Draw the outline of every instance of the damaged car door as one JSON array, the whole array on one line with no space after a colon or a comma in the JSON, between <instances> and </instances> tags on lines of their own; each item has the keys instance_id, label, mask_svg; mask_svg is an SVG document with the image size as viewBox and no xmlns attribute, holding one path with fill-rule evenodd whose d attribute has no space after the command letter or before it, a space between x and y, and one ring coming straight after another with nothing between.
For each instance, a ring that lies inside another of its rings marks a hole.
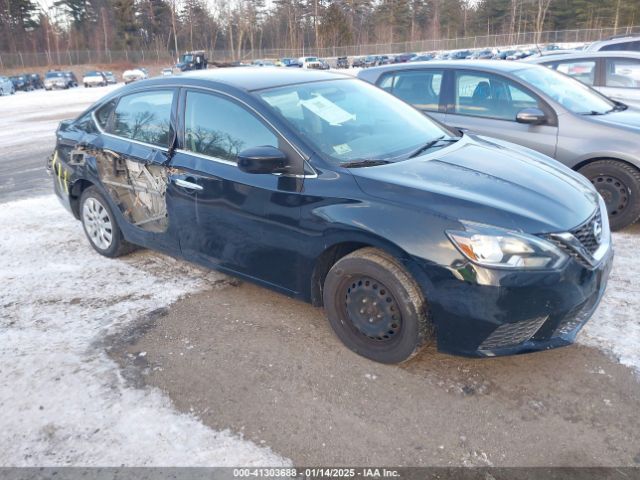
<instances>
[{"instance_id":1,"label":"damaged car door","mask_svg":"<svg viewBox=\"0 0 640 480\"><path fill-rule=\"evenodd\" d=\"M170 180L168 191L169 214L177 222L182 253L187 259L280 286L283 291L294 292L297 278L289 272L295 268L296 258L286 254L288 243L299 222L302 175L281 175L270 173L249 173L238 168L238 154L254 147L273 147L286 155L291 168L303 170L303 160L283 138L248 105L226 94L204 90L186 89L181 93L180 109L182 113L181 144L172 157Z\"/></svg>"},{"instance_id":2,"label":"damaged car door","mask_svg":"<svg viewBox=\"0 0 640 480\"><path fill-rule=\"evenodd\" d=\"M178 251L178 239L169 226L165 193L167 184L167 164L169 157L169 147L176 137L172 121L175 92L172 87L131 93L107 103L95 112L95 120L102 130L97 147L96 169L101 182L125 220L120 227L137 243L173 253Z\"/></svg>"}]
</instances>

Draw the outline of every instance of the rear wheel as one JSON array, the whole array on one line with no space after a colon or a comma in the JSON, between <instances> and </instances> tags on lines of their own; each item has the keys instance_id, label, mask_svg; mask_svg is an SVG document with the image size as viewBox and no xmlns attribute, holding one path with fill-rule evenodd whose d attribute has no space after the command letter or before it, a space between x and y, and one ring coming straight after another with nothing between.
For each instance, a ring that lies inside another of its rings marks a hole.
<instances>
[{"instance_id":1,"label":"rear wheel","mask_svg":"<svg viewBox=\"0 0 640 480\"><path fill-rule=\"evenodd\" d=\"M356 251L342 258L331 268L325 280L323 294L325 310L332 328L345 345L356 353L373 360L384 363L398 363L408 360L418 352L432 336L432 326L427 314L426 303L415 281L400 262L391 256L375 248L366 248Z\"/></svg>"},{"instance_id":2,"label":"rear wheel","mask_svg":"<svg viewBox=\"0 0 640 480\"><path fill-rule=\"evenodd\" d=\"M99 191L96 187L89 187L82 194L80 204L80 213L81 219L86 236L94 249L102 255L112 258L118 257L129 253L134 250L134 246L125 240L115 218L112 211L103 195Z\"/></svg>"},{"instance_id":3,"label":"rear wheel","mask_svg":"<svg viewBox=\"0 0 640 480\"><path fill-rule=\"evenodd\" d=\"M640 170L628 164L615 160L600 160L591 163L580 169L580 173L587 177L593 184L605 201L609 217L610 225L612 230L619 230L633 223L640 218Z\"/></svg>"}]
</instances>

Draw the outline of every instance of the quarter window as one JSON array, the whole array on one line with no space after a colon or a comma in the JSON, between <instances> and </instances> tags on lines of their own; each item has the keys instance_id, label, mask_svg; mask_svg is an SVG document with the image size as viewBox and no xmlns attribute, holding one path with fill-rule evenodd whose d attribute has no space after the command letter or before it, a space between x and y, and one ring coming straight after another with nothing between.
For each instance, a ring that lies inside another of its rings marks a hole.
<instances>
[{"instance_id":1,"label":"quarter window","mask_svg":"<svg viewBox=\"0 0 640 480\"><path fill-rule=\"evenodd\" d=\"M474 116L514 121L518 112L526 108L541 108L538 100L529 93L514 83L502 77L478 72L479 73L456 73L456 82L455 113Z\"/></svg>"},{"instance_id":2,"label":"quarter window","mask_svg":"<svg viewBox=\"0 0 640 480\"><path fill-rule=\"evenodd\" d=\"M571 61L553 63L554 68L559 72L567 75L589 86L593 86L595 81L596 64L596 60L575 60Z\"/></svg>"},{"instance_id":3,"label":"quarter window","mask_svg":"<svg viewBox=\"0 0 640 480\"><path fill-rule=\"evenodd\" d=\"M173 91L152 91L127 95L121 98L115 109L113 133L119 136L163 147L168 147L171 129L170 122L173 95Z\"/></svg>"},{"instance_id":4,"label":"quarter window","mask_svg":"<svg viewBox=\"0 0 640 480\"><path fill-rule=\"evenodd\" d=\"M216 95L197 92L188 92L186 97L185 118L185 148L190 151L235 162L239 152L247 148L258 146L271 146L278 147L278 140L275 134L268 128L254 115L234 102Z\"/></svg>"},{"instance_id":5,"label":"quarter window","mask_svg":"<svg viewBox=\"0 0 640 480\"><path fill-rule=\"evenodd\" d=\"M111 115L114 110L116 104L116 100L112 100L107 103L95 111L95 116L96 120L100 127L104 130L108 130L108 125Z\"/></svg>"},{"instance_id":6,"label":"quarter window","mask_svg":"<svg viewBox=\"0 0 640 480\"><path fill-rule=\"evenodd\" d=\"M610 58L606 60L606 74L605 85L608 87L635 88L640 88L640 60L623 58Z\"/></svg>"}]
</instances>

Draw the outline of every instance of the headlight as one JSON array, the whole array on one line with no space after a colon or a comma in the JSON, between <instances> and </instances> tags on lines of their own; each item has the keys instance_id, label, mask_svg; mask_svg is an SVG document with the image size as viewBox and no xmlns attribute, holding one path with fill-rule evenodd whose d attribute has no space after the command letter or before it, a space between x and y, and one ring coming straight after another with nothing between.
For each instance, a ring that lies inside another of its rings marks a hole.
<instances>
[{"instance_id":1,"label":"headlight","mask_svg":"<svg viewBox=\"0 0 640 480\"><path fill-rule=\"evenodd\" d=\"M464 231L449 230L446 232L451 241L464 256L473 262L486 267L524 269L549 269L561 267L569 258L567 254L553 244L537 237L521 233L483 225L467 223Z\"/></svg>"}]
</instances>

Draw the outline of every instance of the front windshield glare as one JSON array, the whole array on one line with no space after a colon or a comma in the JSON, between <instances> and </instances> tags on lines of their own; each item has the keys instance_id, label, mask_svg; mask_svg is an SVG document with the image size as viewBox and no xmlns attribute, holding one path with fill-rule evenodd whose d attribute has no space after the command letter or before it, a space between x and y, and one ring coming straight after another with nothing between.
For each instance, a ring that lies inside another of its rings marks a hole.
<instances>
[{"instance_id":1,"label":"front windshield glare","mask_svg":"<svg viewBox=\"0 0 640 480\"><path fill-rule=\"evenodd\" d=\"M294 130L308 141L327 158L337 164L363 160L376 160L395 161L403 159L422 145L451 134L416 110L398 99L365 82L351 79L306 83L259 92L260 97L289 123Z\"/></svg>"},{"instance_id":2,"label":"front windshield glare","mask_svg":"<svg viewBox=\"0 0 640 480\"><path fill-rule=\"evenodd\" d=\"M607 99L579 81L545 67L529 68L512 72L517 76L537 88L569 110L575 113L582 114L604 114L613 109L615 105Z\"/></svg>"}]
</instances>

